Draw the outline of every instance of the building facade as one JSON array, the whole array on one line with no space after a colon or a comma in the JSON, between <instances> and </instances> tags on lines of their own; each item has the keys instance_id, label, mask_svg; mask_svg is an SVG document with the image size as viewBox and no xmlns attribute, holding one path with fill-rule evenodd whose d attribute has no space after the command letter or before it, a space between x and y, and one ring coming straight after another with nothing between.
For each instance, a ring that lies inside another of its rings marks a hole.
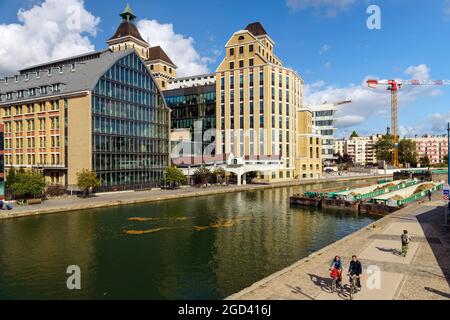
<instances>
[{"instance_id":1,"label":"building facade","mask_svg":"<svg viewBox=\"0 0 450 320\"><path fill-rule=\"evenodd\" d=\"M303 107L303 81L293 70L283 67L283 62L274 54L274 43L260 23L252 23L243 30L234 33L225 46L226 52L225 58L216 70L217 105L216 114L217 118L216 151L218 155L231 155L242 160L270 158L279 160L280 169L270 172L259 173L259 179L268 182L295 178L300 173L296 171L297 145L297 111Z\"/></svg>"},{"instance_id":2,"label":"building facade","mask_svg":"<svg viewBox=\"0 0 450 320\"><path fill-rule=\"evenodd\" d=\"M329 165L336 160L334 146L334 140L335 142L334 134L336 130L334 125L335 121L335 114L337 110L336 105L332 104L324 104L322 105L316 105L308 107L313 111L313 121L314 125L317 129L319 134L322 135L323 139L322 157L325 164Z\"/></svg>"},{"instance_id":3,"label":"building facade","mask_svg":"<svg viewBox=\"0 0 450 320\"><path fill-rule=\"evenodd\" d=\"M307 108L301 108L297 114L297 148L296 161L295 165L297 178L303 179L310 178L320 178L323 170L322 152L323 148L323 138L321 134L319 134L319 129L312 126L313 120L312 122L314 111Z\"/></svg>"},{"instance_id":4,"label":"building facade","mask_svg":"<svg viewBox=\"0 0 450 320\"><path fill-rule=\"evenodd\" d=\"M415 138L411 139L416 143L416 147L418 158L422 158L426 156L429 158L431 164L439 164L444 163L444 158L448 153L448 142L446 136L425 136L427 137Z\"/></svg>"},{"instance_id":5,"label":"building facade","mask_svg":"<svg viewBox=\"0 0 450 320\"><path fill-rule=\"evenodd\" d=\"M358 165L373 165L377 164L376 150L375 147L376 143L382 138L382 135L378 135L355 137L349 139L339 140L334 141L334 148L337 155L343 156L346 154L352 158L354 163Z\"/></svg>"},{"instance_id":6,"label":"building facade","mask_svg":"<svg viewBox=\"0 0 450 320\"><path fill-rule=\"evenodd\" d=\"M136 189L158 185L163 178L165 169L169 164L170 110L165 103L159 84L150 71L148 60L144 60L146 54L144 43L130 34L135 28L131 11L127 9L122 15L123 21L116 34L109 42L109 49L47 63L21 70L17 75L2 80L0 84L0 122L5 128L5 168L22 168L41 171L49 183L76 189L76 173L83 169L95 170L101 179L103 190Z\"/></svg>"}]
</instances>

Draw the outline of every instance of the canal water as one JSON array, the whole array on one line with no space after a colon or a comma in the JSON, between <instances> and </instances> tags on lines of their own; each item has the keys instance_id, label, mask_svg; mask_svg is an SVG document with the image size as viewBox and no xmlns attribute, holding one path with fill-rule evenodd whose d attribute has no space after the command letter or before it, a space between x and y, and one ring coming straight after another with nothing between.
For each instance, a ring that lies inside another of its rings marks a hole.
<instances>
[{"instance_id":1,"label":"canal water","mask_svg":"<svg viewBox=\"0 0 450 320\"><path fill-rule=\"evenodd\" d=\"M376 217L345 212L320 211L316 209L289 206L289 196L295 193L311 190L311 186L300 186L177 200L141 205L56 214L0 221L0 299L220 299L239 291L257 281L288 266L312 253L373 222ZM72 264L81 268L81 290L69 291L66 285L67 277L66 270ZM328 183L323 185L315 185L313 189L343 185L343 183Z\"/></svg>"}]
</instances>

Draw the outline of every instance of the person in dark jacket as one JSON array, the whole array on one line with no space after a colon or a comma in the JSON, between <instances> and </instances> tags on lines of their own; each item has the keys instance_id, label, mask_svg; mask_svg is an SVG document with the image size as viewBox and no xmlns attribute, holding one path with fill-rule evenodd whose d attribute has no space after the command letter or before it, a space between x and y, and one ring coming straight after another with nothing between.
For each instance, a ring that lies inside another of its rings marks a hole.
<instances>
[{"instance_id":1,"label":"person in dark jacket","mask_svg":"<svg viewBox=\"0 0 450 320\"><path fill-rule=\"evenodd\" d=\"M429 201L432 201L432 194L431 190L428 190L428 195Z\"/></svg>"},{"instance_id":2,"label":"person in dark jacket","mask_svg":"<svg viewBox=\"0 0 450 320\"><path fill-rule=\"evenodd\" d=\"M360 275L362 274L362 265L361 263L355 255L354 255L350 264L348 272L349 276L357 275L356 281L358 281L356 283L358 288L361 289Z\"/></svg>"}]
</instances>

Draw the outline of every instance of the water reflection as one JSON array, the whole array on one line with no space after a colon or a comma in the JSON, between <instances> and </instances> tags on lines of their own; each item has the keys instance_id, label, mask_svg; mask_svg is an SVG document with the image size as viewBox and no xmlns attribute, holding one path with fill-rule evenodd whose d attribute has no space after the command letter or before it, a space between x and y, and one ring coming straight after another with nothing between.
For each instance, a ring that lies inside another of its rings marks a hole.
<instances>
[{"instance_id":1,"label":"water reflection","mask_svg":"<svg viewBox=\"0 0 450 320\"><path fill-rule=\"evenodd\" d=\"M353 213L323 212L313 209L289 206L288 197L295 193L304 192L308 186L273 189L162 202L152 204L69 213L2 221L0 223L0 298L15 299L21 298L60 299L90 298L105 299L119 298L132 299L214 299L223 298L289 265L315 251L371 223L375 218L368 216L359 216ZM82 291L68 291L66 287L66 270L69 265L80 265L82 272Z\"/></svg>"}]
</instances>

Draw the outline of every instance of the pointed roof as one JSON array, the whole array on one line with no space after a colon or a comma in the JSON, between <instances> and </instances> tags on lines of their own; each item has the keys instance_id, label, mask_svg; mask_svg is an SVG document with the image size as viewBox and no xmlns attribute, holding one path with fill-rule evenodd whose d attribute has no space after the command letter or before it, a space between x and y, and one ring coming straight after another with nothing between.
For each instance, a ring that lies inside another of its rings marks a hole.
<instances>
[{"instance_id":1,"label":"pointed roof","mask_svg":"<svg viewBox=\"0 0 450 320\"><path fill-rule=\"evenodd\" d=\"M124 21L132 21L136 19L136 16L134 15L130 5L128 3L126 7L124 10L120 15Z\"/></svg>"},{"instance_id":2,"label":"pointed roof","mask_svg":"<svg viewBox=\"0 0 450 320\"><path fill-rule=\"evenodd\" d=\"M131 36L137 39L146 43L146 42L142 37L139 31L134 23L136 17L133 13L131 8L129 4L128 4L124 10L125 11L119 15L122 17L122 22L119 26L115 34L107 41L109 41L121 38L128 36Z\"/></svg>"},{"instance_id":3,"label":"pointed roof","mask_svg":"<svg viewBox=\"0 0 450 320\"><path fill-rule=\"evenodd\" d=\"M266 31L260 22L255 22L250 24L244 29L250 32L255 36L257 37L260 36L267 35L267 33Z\"/></svg>"},{"instance_id":4,"label":"pointed roof","mask_svg":"<svg viewBox=\"0 0 450 320\"><path fill-rule=\"evenodd\" d=\"M161 60L174 66L176 66L173 62L168 56L163 49L159 46L157 46L149 48L149 57L148 61L159 60Z\"/></svg>"},{"instance_id":5,"label":"pointed roof","mask_svg":"<svg viewBox=\"0 0 450 320\"><path fill-rule=\"evenodd\" d=\"M131 36L141 41L146 42L142 37L139 31L134 23L126 21L123 21L119 26L115 34L108 40L110 41L116 39L122 38L127 36Z\"/></svg>"}]
</instances>

